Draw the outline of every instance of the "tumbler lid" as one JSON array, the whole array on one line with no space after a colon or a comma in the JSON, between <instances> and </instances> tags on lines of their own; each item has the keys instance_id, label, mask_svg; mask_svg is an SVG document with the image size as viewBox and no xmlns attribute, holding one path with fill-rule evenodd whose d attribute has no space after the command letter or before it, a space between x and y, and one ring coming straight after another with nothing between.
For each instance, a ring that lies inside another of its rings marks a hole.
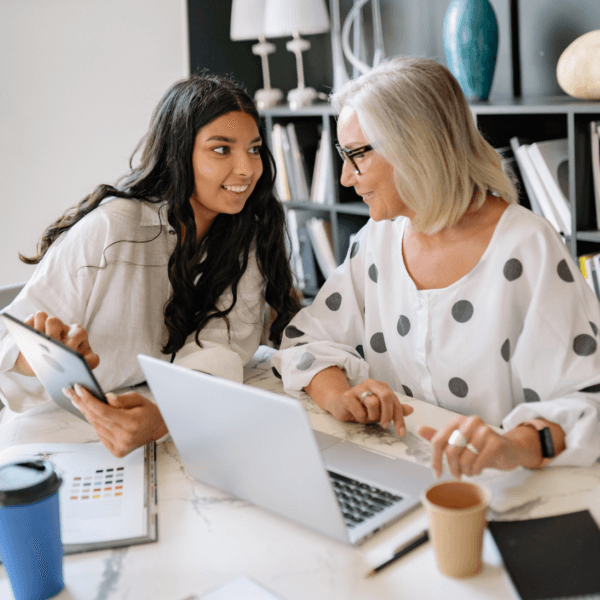
<instances>
[{"instance_id":1,"label":"tumbler lid","mask_svg":"<svg viewBox=\"0 0 600 600\"><path fill-rule=\"evenodd\" d=\"M62 483L61 479L50 462L43 460L22 460L0 466L0 507L24 504L40 501L56 493Z\"/></svg>"}]
</instances>

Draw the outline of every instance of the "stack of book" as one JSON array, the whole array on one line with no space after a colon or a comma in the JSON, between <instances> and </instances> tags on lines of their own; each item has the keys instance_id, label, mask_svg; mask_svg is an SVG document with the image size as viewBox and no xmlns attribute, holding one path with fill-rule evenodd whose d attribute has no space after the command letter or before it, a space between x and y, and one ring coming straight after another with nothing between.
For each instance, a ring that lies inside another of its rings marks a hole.
<instances>
[{"instance_id":1,"label":"stack of book","mask_svg":"<svg viewBox=\"0 0 600 600\"><path fill-rule=\"evenodd\" d=\"M599 138L600 128L600 121L590 121L591 156L593 183L593 191L595 203L596 215L596 226L600 231L600 142ZM585 279L600 300L600 253L589 253L578 257L579 265L581 271Z\"/></svg>"},{"instance_id":2,"label":"stack of book","mask_svg":"<svg viewBox=\"0 0 600 600\"><path fill-rule=\"evenodd\" d=\"M599 136L600 132L600 121L590 121L591 143L592 172L593 176L594 192L596 214L596 225L598 230L600 230L600 140Z\"/></svg>"},{"instance_id":3,"label":"stack of book","mask_svg":"<svg viewBox=\"0 0 600 600\"><path fill-rule=\"evenodd\" d=\"M559 233L565 237L571 236L572 231L570 203L569 198L568 155L568 142L566 138L537 142L533 142L516 137L512 137L510 142L532 209L535 213L547 219Z\"/></svg>"},{"instance_id":4,"label":"stack of book","mask_svg":"<svg viewBox=\"0 0 600 600\"><path fill-rule=\"evenodd\" d=\"M335 190L332 145L329 132L325 127L321 133L316 154L311 184L308 180L308 171L304 155L298 141L295 123L284 125L276 123L273 127L271 136L277 171L276 188L279 199L283 202L294 201L330 205L335 203Z\"/></svg>"},{"instance_id":5,"label":"stack of book","mask_svg":"<svg viewBox=\"0 0 600 600\"><path fill-rule=\"evenodd\" d=\"M275 161L277 169L276 192L281 202L300 202L330 205L335 203L335 195L332 144L328 130L323 127L316 154L312 180L309 184L305 156L299 144L295 123L284 125L276 123L273 127L271 136ZM325 280L337 266L334 254L330 221L319 218L310 218L308 211L288 209L287 214L292 268L296 277L298 287L307 295L314 295L318 291L319 281L317 266Z\"/></svg>"},{"instance_id":6,"label":"stack of book","mask_svg":"<svg viewBox=\"0 0 600 600\"><path fill-rule=\"evenodd\" d=\"M579 266L584 278L599 299L600 299L600 253L590 253L578 257Z\"/></svg>"}]
</instances>

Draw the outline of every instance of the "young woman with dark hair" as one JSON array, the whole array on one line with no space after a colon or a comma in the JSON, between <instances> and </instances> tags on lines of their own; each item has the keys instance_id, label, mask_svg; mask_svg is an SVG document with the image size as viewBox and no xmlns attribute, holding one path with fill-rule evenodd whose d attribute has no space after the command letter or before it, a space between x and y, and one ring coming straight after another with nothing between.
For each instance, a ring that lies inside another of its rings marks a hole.
<instances>
[{"instance_id":1,"label":"young woman with dark hair","mask_svg":"<svg viewBox=\"0 0 600 600\"><path fill-rule=\"evenodd\" d=\"M249 95L234 81L213 75L194 75L173 85L158 104L147 134L133 154L129 171L115 186L101 185L46 229L35 256L21 259L29 264L39 264L28 284L6 311L78 350L97 371L97 378L104 389L117 389L143 381L136 357L140 352L213 374L241 380L243 366L259 346L268 305L273 316L268 338L277 345L287 324L299 308L286 251L284 210L273 194L275 167L257 111ZM109 394L109 406L101 403L79 386L65 392L86 417L110 451L119 456L168 432L156 406L138 393ZM0 330L0 395L11 413L25 411L47 397L8 333ZM141 147L141 156L135 167L132 161Z\"/></svg>"}]
</instances>

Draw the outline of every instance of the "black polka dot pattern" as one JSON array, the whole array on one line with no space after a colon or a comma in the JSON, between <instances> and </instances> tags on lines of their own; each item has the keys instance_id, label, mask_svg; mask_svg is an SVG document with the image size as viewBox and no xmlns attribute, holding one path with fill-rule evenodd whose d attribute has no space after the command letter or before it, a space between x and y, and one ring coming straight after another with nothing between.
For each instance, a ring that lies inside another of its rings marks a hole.
<instances>
[{"instance_id":1,"label":"black polka dot pattern","mask_svg":"<svg viewBox=\"0 0 600 600\"><path fill-rule=\"evenodd\" d=\"M505 277L508 281L513 281L517 279L522 275L523 269L522 263L516 258L513 258L508 260L505 264L503 272Z\"/></svg>"},{"instance_id":2,"label":"black polka dot pattern","mask_svg":"<svg viewBox=\"0 0 600 600\"><path fill-rule=\"evenodd\" d=\"M314 355L308 352L302 354L299 364L298 362L296 369L300 370L308 370L312 366L316 359Z\"/></svg>"},{"instance_id":3,"label":"black polka dot pattern","mask_svg":"<svg viewBox=\"0 0 600 600\"><path fill-rule=\"evenodd\" d=\"M538 394L533 390L525 387L523 391L524 393L525 402L540 402L540 398Z\"/></svg>"},{"instance_id":4,"label":"black polka dot pattern","mask_svg":"<svg viewBox=\"0 0 600 600\"><path fill-rule=\"evenodd\" d=\"M400 315L397 325L397 330L400 335L404 337L409 333L411 326L410 320L404 315Z\"/></svg>"},{"instance_id":5,"label":"black polka dot pattern","mask_svg":"<svg viewBox=\"0 0 600 600\"><path fill-rule=\"evenodd\" d=\"M508 338L507 338L503 344L501 348L501 355L503 359L507 362L509 361L510 357L510 342Z\"/></svg>"},{"instance_id":6,"label":"black polka dot pattern","mask_svg":"<svg viewBox=\"0 0 600 600\"><path fill-rule=\"evenodd\" d=\"M290 326L286 327L285 332L286 337L291 338L291 339L300 337L304 335L304 332L292 325L288 325Z\"/></svg>"},{"instance_id":7,"label":"black polka dot pattern","mask_svg":"<svg viewBox=\"0 0 600 600\"><path fill-rule=\"evenodd\" d=\"M582 334L575 337L573 344L573 349L576 354L580 356L588 356L594 354L597 348L597 343L595 339L591 336L587 334Z\"/></svg>"},{"instance_id":8,"label":"black polka dot pattern","mask_svg":"<svg viewBox=\"0 0 600 600\"><path fill-rule=\"evenodd\" d=\"M282 378L282 377L275 367L272 367L272 371L276 378L277 378L281 380Z\"/></svg>"},{"instance_id":9,"label":"black polka dot pattern","mask_svg":"<svg viewBox=\"0 0 600 600\"><path fill-rule=\"evenodd\" d=\"M413 395L412 391L408 386L404 385L402 385L403 390L405 395L411 397L413 397Z\"/></svg>"},{"instance_id":10,"label":"black polka dot pattern","mask_svg":"<svg viewBox=\"0 0 600 600\"><path fill-rule=\"evenodd\" d=\"M456 396L460 398L465 398L468 393L468 385L463 379L456 377L449 380L448 386L451 393Z\"/></svg>"},{"instance_id":11,"label":"black polka dot pattern","mask_svg":"<svg viewBox=\"0 0 600 600\"><path fill-rule=\"evenodd\" d=\"M383 333L380 332L375 334L371 338L370 343L371 347L375 352L380 353L385 353L387 350Z\"/></svg>"},{"instance_id":12,"label":"black polka dot pattern","mask_svg":"<svg viewBox=\"0 0 600 600\"><path fill-rule=\"evenodd\" d=\"M352 244L350 254L350 258L354 258L358 252L359 248L359 243L360 242L356 241Z\"/></svg>"},{"instance_id":13,"label":"black polka dot pattern","mask_svg":"<svg viewBox=\"0 0 600 600\"><path fill-rule=\"evenodd\" d=\"M342 297L340 293L336 292L327 297L325 301L326 306L332 311L336 311L340 308L342 301Z\"/></svg>"},{"instance_id":14,"label":"black polka dot pattern","mask_svg":"<svg viewBox=\"0 0 600 600\"><path fill-rule=\"evenodd\" d=\"M307 344L309 342L300 342L296 344L295 343L294 347L302 346Z\"/></svg>"},{"instance_id":15,"label":"black polka dot pattern","mask_svg":"<svg viewBox=\"0 0 600 600\"><path fill-rule=\"evenodd\" d=\"M460 323L464 323L470 320L473 314L474 310L472 303L466 300L460 300L453 305L452 310L452 315L455 320Z\"/></svg>"},{"instance_id":16,"label":"black polka dot pattern","mask_svg":"<svg viewBox=\"0 0 600 600\"><path fill-rule=\"evenodd\" d=\"M594 336L598 337L598 328L595 323L591 322L589 322L590 325L594 334Z\"/></svg>"},{"instance_id":17,"label":"black polka dot pattern","mask_svg":"<svg viewBox=\"0 0 600 600\"><path fill-rule=\"evenodd\" d=\"M560 278L564 281L570 283L575 281L566 260L562 259L558 264L557 268L557 272Z\"/></svg>"},{"instance_id":18,"label":"black polka dot pattern","mask_svg":"<svg viewBox=\"0 0 600 600\"><path fill-rule=\"evenodd\" d=\"M364 359L365 357L364 350L362 345L358 345L356 348L356 350L360 356Z\"/></svg>"},{"instance_id":19,"label":"black polka dot pattern","mask_svg":"<svg viewBox=\"0 0 600 600\"><path fill-rule=\"evenodd\" d=\"M589 393L600 393L600 384L596 384L596 385L589 386L580 390L580 392Z\"/></svg>"},{"instance_id":20,"label":"black polka dot pattern","mask_svg":"<svg viewBox=\"0 0 600 600\"><path fill-rule=\"evenodd\" d=\"M378 270L375 264L373 264L369 267L368 272L369 277L373 282L377 283L378 279Z\"/></svg>"}]
</instances>

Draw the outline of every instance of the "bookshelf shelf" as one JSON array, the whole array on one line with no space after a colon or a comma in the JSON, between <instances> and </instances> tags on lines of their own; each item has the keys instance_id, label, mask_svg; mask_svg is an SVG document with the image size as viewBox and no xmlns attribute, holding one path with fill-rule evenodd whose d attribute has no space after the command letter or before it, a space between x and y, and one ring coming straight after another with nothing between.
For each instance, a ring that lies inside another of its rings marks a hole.
<instances>
[{"instance_id":1,"label":"bookshelf shelf","mask_svg":"<svg viewBox=\"0 0 600 600\"><path fill-rule=\"evenodd\" d=\"M557 112L563 114L574 113L598 113L599 102L579 100L575 98L565 95L559 95L557 96L533 96L517 98L496 99L485 101L478 101L470 102L471 109L476 114L540 114Z\"/></svg>"},{"instance_id":2,"label":"bookshelf shelf","mask_svg":"<svg viewBox=\"0 0 600 600\"><path fill-rule=\"evenodd\" d=\"M528 96L520 98L510 98L471 102L469 103L473 112L477 114L539 114L556 112L566 114L570 112L574 114L579 113L597 113L600 102L595 102L587 100L579 100L570 96L563 95L559 96Z\"/></svg>"},{"instance_id":3,"label":"bookshelf shelf","mask_svg":"<svg viewBox=\"0 0 600 600\"><path fill-rule=\"evenodd\" d=\"M578 231L577 234L577 239L581 241L585 241L589 242L600 243L600 231Z\"/></svg>"},{"instance_id":4,"label":"bookshelf shelf","mask_svg":"<svg viewBox=\"0 0 600 600\"><path fill-rule=\"evenodd\" d=\"M600 231L596 230L596 215L592 169L590 134L589 122L600 119L600 102L581 101L565 95L497 99L469 104L479 129L487 140L496 148L510 146L510 139L516 136L539 142L564 138L568 139L569 167L569 198L575 200L570 203L572 234L564 239L573 258L590 251L600 251ZM331 224L333 251L337 265L342 262L349 248L351 235L359 230L368 220L369 210L352 189L344 188L339 182L342 163L333 146L335 142L335 111L327 102L296 110L283 106L273 107L262 112L271 147L275 155L272 132L274 124L288 125L294 123L307 173L313 174L319 140L322 131L327 130L332 159L330 166L334 180L325 204L300 200L296 195L283 203L287 211L294 211L303 220L314 217L326 220ZM325 279L319 271L315 285L306 286L305 293L309 295L315 292Z\"/></svg>"},{"instance_id":5,"label":"bookshelf shelf","mask_svg":"<svg viewBox=\"0 0 600 600\"><path fill-rule=\"evenodd\" d=\"M564 95L554 96L525 97L470 103L471 109L481 132L494 147L508 146L513 136L528 138L537 142L563 138L567 138L569 161L568 172L572 235L565 240L574 260L580 255L595 249L589 244L600 244L600 233L596 226L596 214L592 173L590 129L589 125L592 120L600 120L600 102L584 101ZM599 246L595 251L600 251Z\"/></svg>"},{"instance_id":6,"label":"bookshelf shelf","mask_svg":"<svg viewBox=\"0 0 600 600\"><path fill-rule=\"evenodd\" d=\"M290 202L285 203L286 208L292 209L305 210L317 212L334 212L340 214L349 214L369 216L369 208L362 202L348 202L343 204L323 205L307 202L290 201Z\"/></svg>"}]
</instances>

